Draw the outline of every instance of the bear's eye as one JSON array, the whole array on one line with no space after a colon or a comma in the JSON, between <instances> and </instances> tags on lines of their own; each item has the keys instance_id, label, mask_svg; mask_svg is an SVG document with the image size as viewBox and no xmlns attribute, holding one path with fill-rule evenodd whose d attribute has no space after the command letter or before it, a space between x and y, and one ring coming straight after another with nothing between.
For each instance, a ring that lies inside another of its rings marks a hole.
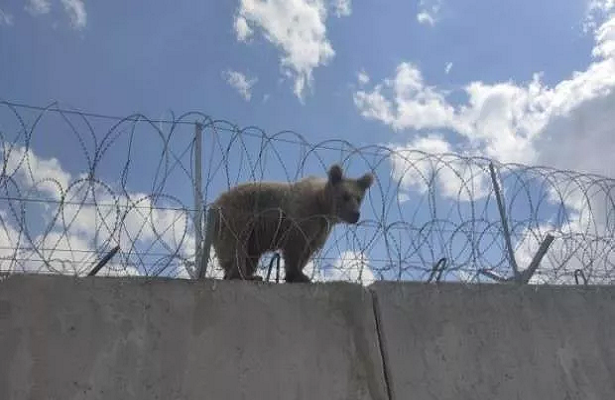
<instances>
[{"instance_id":1,"label":"bear's eye","mask_svg":"<svg viewBox=\"0 0 615 400\"><path fill-rule=\"evenodd\" d=\"M344 193L343 198L344 202L346 202L350 201L351 197L348 193Z\"/></svg>"}]
</instances>

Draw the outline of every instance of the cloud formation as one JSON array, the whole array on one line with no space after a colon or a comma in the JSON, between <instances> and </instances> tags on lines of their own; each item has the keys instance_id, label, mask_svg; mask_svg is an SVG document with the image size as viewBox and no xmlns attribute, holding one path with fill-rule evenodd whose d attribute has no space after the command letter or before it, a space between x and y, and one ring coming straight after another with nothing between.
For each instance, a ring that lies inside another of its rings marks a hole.
<instances>
[{"instance_id":1,"label":"cloud formation","mask_svg":"<svg viewBox=\"0 0 615 400\"><path fill-rule=\"evenodd\" d=\"M60 0L64 8L66 13L69 17L71 25L74 29L82 29L86 26L87 22L87 14L85 8L84 2L81 0Z\"/></svg>"},{"instance_id":2,"label":"cloud formation","mask_svg":"<svg viewBox=\"0 0 615 400\"><path fill-rule=\"evenodd\" d=\"M365 85L369 83L370 79L366 72L362 70L357 74L357 78L360 85Z\"/></svg>"},{"instance_id":3,"label":"cloud formation","mask_svg":"<svg viewBox=\"0 0 615 400\"><path fill-rule=\"evenodd\" d=\"M520 85L511 81L489 84L479 81L471 82L462 89L468 100L457 105L448 100L448 92L428 85L417 67L407 61L397 67L395 75L373 86L370 90L363 89L354 92L354 103L363 117L381 122L398 131L411 130L422 136L425 131L446 129L456 133L456 140L449 144L454 151L474 149L475 154L483 154L503 162L542 163L561 168L569 168L615 176L615 168L604 162L615 150L615 143L611 140L610 127L614 121L610 110L615 101L615 18L610 18L598 27L594 33L595 43L592 53L594 60L584 71L574 73L568 78L551 87L541 82L542 73L535 73L529 82ZM558 144L557 149L552 145L555 140Z\"/></svg>"},{"instance_id":4,"label":"cloud formation","mask_svg":"<svg viewBox=\"0 0 615 400\"><path fill-rule=\"evenodd\" d=\"M433 26L437 23L441 7L441 0L420 0L418 7L418 12L416 17L418 22L422 24Z\"/></svg>"},{"instance_id":5,"label":"cloud formation","mask_svg":"<svg viewBox=\"0 0 615 400\"><path fill-rule=\"evenodd\" d=\"M235 16L234 25L237 40L246 42L257 32L261 32L264 38L278 49L281 53L280 64L282 72L285 76L294 80L293 91L300 101L304 100L306 89L312 88L313 78L313 72L317 67L326 65L331 61L335 54L326 32L326 23L329 12L328 3L324 0L266 0L262 1L246 0L241 0L239 8ZM351 13L350 0L337 0L332 4L334 13L339 17L346 16Z\"/></svg>"},{"instance_id":6,"label":"cloud formation","mask_svg":"<svg viewBox=\"0 0 615 400\"><path fill-rule=\"evenodd\" d=\"M352 11L351 6L351 0L333 0L332 3L333 8L334 12L337 17L349 16L350 15Z\"/></svg>"},{"instance_id":7,"label":"cloud formation","mask_svg":"<svg viewBox=\"0 0 615 400\"><path fill-rule=\"evenodd\" d=\"M71 27L76 30L80 30L86 27L87 23L87 13L85 8L85 4L83 0L59 0L65 12L69 19ZM24 8L30 15L34 17L49 14L52 7L51 0L27 0L26 4Z\"/></svg>"},{"instance_id":8,"label":"cloud formation","mask_svg":"<svg viewBox=\"0 0 615 400\"><path fill-rule=\"evenodd\" d=\"M28 0L26 6L24 7L27 12L34 16L48 14L51 9L51 0Z\"/></svg>"},{"instance_id":9,"label":"cloud formation","mask_svg":"<svg viewBox=\"0 0 615 400\"><path fill-rule=\"evenodd\" d=\"M257 82L259 80L256 78L249 78L241 72L231 70L227 70L223 72L223 76L227 83L237 91L246 101L250 101L252 88Z\"/></svg>"}]
</instances>

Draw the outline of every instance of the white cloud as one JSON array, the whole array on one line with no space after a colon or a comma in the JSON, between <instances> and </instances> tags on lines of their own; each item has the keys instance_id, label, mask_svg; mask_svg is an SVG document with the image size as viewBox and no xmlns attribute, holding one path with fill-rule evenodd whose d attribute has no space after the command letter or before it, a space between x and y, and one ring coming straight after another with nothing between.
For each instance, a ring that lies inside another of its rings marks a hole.
<instances>
[{"instance_id":1,"label":"white cloud","mask_svg":"<svg viewBox=\"0 0 615 400\"><path fill-rule=\"evenodd\" d=\"M445 67L445 74L449 74L451 69L453 65L453 63L452 62L448 62Z\"/></svg>"},{"instance_id":2,"label":"white cloud","mask_svg":"<svg viewBox=\"0 0 615 400\"><path fill-rule=\"evenodd\" d=\"M422 11L417 14L417 21L422 24L427 24L432 26L435 25L435 19L428 12Z\"/></svg>"},{"instance_id":3,"label":"white cloud","mask_svg":"<svg viewBox=\"0 0 615 400\"><path fill-rule=\"evenodd\" d=\"M87 24L87 14L83 0L60 0L65 12L69 18L71 27L78 30L83 29ZM51 0L28 0L25 9L31 16L37 16L49 14L51 10Z\"/></svg>"},{"instance_id":4,"label":"white cloud","mask_svg":"<svg viewBox=\"0 0 615 400\"><path fill-rule=\"evenodd\" d=\"M0 26L12 26L13 24L14 19L13 15L5 12L1 9L0 10Z\"/></svg>"},{"instance_id":5,"label":"white cloud","mask_svg":"<svg viewBox=\"0 0 615 400\"><path fill-rule=\"evenodd\" d=\"M350 15L352 11L351 6L351 0L333 0L333 5L334 11L337 17L349 16Z\"/></svg>"},{"instance_id":6,"label":"white cloud","mask_svg":"<svg viewBox=\"0 0 615 400\"><path fill-rule=\"evenodd\" d=\"M61 0L65 10L69 17L71 22L71 26L76 29L81 29L85 27L87 23L87 14L85 8L84 2L81 0Z\"/></svg>"},{"instance_id":7,"label":"white cloud","mask_svg":"<svg viewBox=\"0 0 615 400\"><path fill-rule=\"evenodd\" d=\"M615 9L615 0L589 0L587 7L586 17L583 25L583 29L585 33L592 31L605 20L605 19L609 17L610 12Z\"/></svg>"},{"instance_id":8,"label":"white cloud","mask_svg":"<svg viewBox=\"0 0 615 400\"><path fill-rule=\"evenodd\" d=\"M0 209L0 261L0 271L6 270L3 264L8 264L11 259L15 257L15 249L19 247L19 242L21 238L20 232L11 224L6 211Z\"/></svg>"},{"instance_id":9,"label":"white cloud","mask_svg":"<svg viewBox=\"0 0 615 400\"><path fill-rule=\"evenodd\" d=\"M31 189L35 188L42 191L51 196L54 200L59 200L68 187L71 178L69 173L65 172L57 159L53 158L45 160L35 156L31 149L26 149L22 147L10 146L5 144L2 152L3 160L3 171L5 175L10 176L18 180L22 185L22 189Z\"/></svg>"},{"instance_id":10,"label":"white cloud","mask_svg":"<svg viewBox=\"0 0 615 400\"><path fill-rule=\"evenodd\" d=\"M253 86L257 83L258 79L256 78L247 78L243 73L231 70L223 71L223 76L229 85L239 92L240 95L248 102L251 98L251 91Z\"/></svg>"},{"instance_id":11,"label":"white cloud","mask_svg":"<svg viewBox=\"0 0 615 400\"><path fill-rule=\"evenodd\" d=\"M362 85L369 83L370 79L366 72L362 70L363 71L358 72L357 76L359 84Z\"/></svg>"},{"instance_id":12,"label":"white cloud","mask_svg":"<svg viewBox=\"0 0 615 400\"><path fill-rule=\"evenodd\" d=\"M392 109L392 103L381 93L382 85L378 84L372 92L359 91L354 94L354 102L363 117L370 119L378 120L388 125L391 125L395 130L394 121L396 119Z\"/></svg>"},{"instance_id":13,"label":"white cloud","mask_svg":"<svg viewBox=\"0 0 615 400\"><path fill-rule=\"evenodd\" d=\"M418 7L419 11L417 14L417 21L422 24L427 24L431 26L434 26L438 20L439 15L441 7L441 0L420 0Z\"/></svg>"},{"instance_id":14,"label":"white cloud","mask_svg":"<svg viewBox=\"0 0 615 400\"><path fill-rule=\"evenodd\" d=\"M450 145L441 135L431 134L403 145L388 144L387 147L393 151L390 158L392 178L396 183L400 182L400 195L397 200L401 203L410 199L404 190L414 189L421 193L426 193L434 180L437 184L443 197L449 198L461 201L468 201L486 196L489 192L490 184L484 171L473 163L467 162L452 154L452 149ZM440 155L437 159L426 157L425 152L429 155Z\"/></svg>"},{"instance_id":15,"label":"white cloud","mask_svg":"<svg viewBox=\"0 0 615 400\"><path fill-rule=\"evenodd\" d=\"M70 231L85 236L92 235L93 228L97 231L102 241L110 236L124 249L128 249L136 241L143 243L160 242L165 244L172 248L182 247L182 251L190 254L194 253L194 242L191 236L186 232L187 216L183 211L167 208L152 201L151 196L139 193L128 193L129 197L123 196L113 197L104 191L96 191L96 206L91 191L86 191L86 185L81 187L77 186L72 194L73 204L64 204L62 211L64 219L71 222Z\"/></svg>"},{"instance_id":16,"label":"white cloud","mask_svg":"<svg viewBox=\"0 0 615 400\"><path fill-rule=\"evenodd\" d=\"M253 35L253 30L249 26L246 19L243 17L239 16L234 19L234 27L238 40L244 42Z\"/></svg>"},{"instance_id":17,"label":"white cloud","mask_svg":"<svg viewBox=\"0 0 615 400\"><path fill-rule=\"evenodd\" d=\"M576 120L595 126L592 132L584 131L594 139L588 143L584 138L585 150L590 146L605 156L611 149L612 140L607 134L610 115L606 107L613 99L612 91L615 85L615 18L607 21L595 31L596 44L593 53L595 60L585 71L573 73L570 78L550 87L542 83L540 73L534 74L530 82L520 85L510 82L491 84L472 82L465 86L464 91L468 98L467 102L455 105L448 101L446 92L426 85L423 81L420 71L410 63L403 63L398 66L395 77L374 86L372 90L359 90L354 95L355 104L365 118L378 120L398 130L450 129L457 133L462 143L466 143L468 148L479 148L486 155L504 162L532 163L550 161L550 165L571 168L588 167L591 172L605 173L606 165L600 165L582 154L572 158L563 158L560 151L551 152L545 141L549 138L558 141L558 146L567 146L561 139L565 137L572 143L581 141L580 129L585 129ZM594 113L586 107L589 103L596 105ZM549 160L543 160L546 154L550 154ZM598 123L604 128L599 130Z\"/></svg>"},{"instance_id":18,"label":"white cloud","mask_svg":"<svg viewBox=\"0 0 615 400\"><path fill-rule=\"evenodd\" d=\"M25 9L27 12L34 16L41 15L49 13L51 8L51 4L50 0L28 0Z\"/></svg>"},{"instance_id":19,"label":"white cloud","mask_svg":"<svg viewBox=\"0 0 615 400\"><path fill-rule=\"evenodd\" d=\"M397 68L395 78L387 79L381 84L377 84L372 91L359 90L354 95L355 104L365 118L380 120L397 130L408 128L421 129L438 128L452 126L454 119L454 108L446 102L445 94L425 85L420 71L412 63L401 63ZM384 90L394 92L387 95Z\"/></svg>"},{"instance_id":20,"label":"white cloud","mask_svg":"<svg viewBox=\"0 0 615 400\"><path fill-rule=\"evenodd\" d=\"M247 0L241 0L239 9L235 17L234 26L238 40L243 41L254 34L255 29L262 31L264 38L278 48L282 53L280 64L284 75L294 80L294 94L303 102L305 89L312 86L314 69L327 64L334 57L335 53L326 35L327 8L324 0L265 0L261 1ZM343 5L347 2L339 2Z\"/></svg>"}]
</instances>

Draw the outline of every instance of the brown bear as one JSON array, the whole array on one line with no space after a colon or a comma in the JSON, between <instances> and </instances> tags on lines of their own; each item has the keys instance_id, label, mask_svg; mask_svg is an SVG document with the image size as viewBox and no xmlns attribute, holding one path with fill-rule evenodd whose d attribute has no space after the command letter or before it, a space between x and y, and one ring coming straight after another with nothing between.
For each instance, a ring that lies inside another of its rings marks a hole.
<instances>
[{"instance_id":1,"label":"brown bear","mask_svg":"<svg viewBox=\"0 0 615 400\"><path fill-rule=\"evenodd\" d=\"M310 176L292 183L272 182L254 182L241 184L220 195L212 204L208 213L207 234L210 238L224 273L224 279L262 280L255 272L261 256L267 252L282 250L286 282L310 282L309 278L302 272L310 257L324 245L334 225L340 223L356 224L360 217L360 207L366 192L373 182L374 176L369 172L357 179L344 177L342 169L337 163L329 168L327 179Z\"/></svg>"}]
</instances>

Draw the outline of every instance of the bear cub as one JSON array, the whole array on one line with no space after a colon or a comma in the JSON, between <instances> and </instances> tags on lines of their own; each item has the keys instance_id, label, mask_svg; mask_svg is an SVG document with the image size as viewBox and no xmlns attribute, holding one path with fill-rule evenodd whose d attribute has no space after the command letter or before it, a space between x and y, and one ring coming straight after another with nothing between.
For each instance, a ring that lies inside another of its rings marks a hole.
<instances>
[{"instance_id":1,"label":"bear cub","mask_svg":"<svg viewBox=\"0 0 615 400\"><path fill-rule=\"evenodd\" d=\"M292 183L272 182L253 182L240 184L220 195L212 204L208 215L207 230L224 273L224 279L262 280L255 272L261 256L269 251L281 251L284 262L286 282L310 282L309 278L302 271L312 255L323 247L334 225L339 223L356 224L360 218L360 207L367 191L373 183L375 177L369 172L355 179L344 176L342 169L337 163L329 167L328 178L307 177Z\"/></svg>"}]
</instances>

